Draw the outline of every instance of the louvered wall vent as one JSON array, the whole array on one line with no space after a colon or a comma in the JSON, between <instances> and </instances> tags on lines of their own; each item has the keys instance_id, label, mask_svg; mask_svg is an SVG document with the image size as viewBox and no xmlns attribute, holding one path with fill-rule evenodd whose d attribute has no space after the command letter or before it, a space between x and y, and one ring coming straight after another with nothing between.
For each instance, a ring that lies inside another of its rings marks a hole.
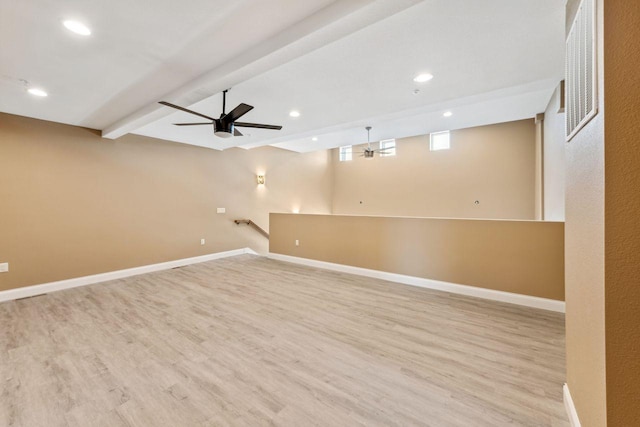
<instances>
[{"instance_id":1,"label":"louvered wall vent","mask_svg":"<svg viewBox=\"0 0 640 427\"><path fill-rule=\"evenodd\" d=\"M595 26L596 18L594 0L582 0L566 42L566 140L570 141L573 136L578 133L583 126L597 114L597 105L596 56Z\"/></svg>"}]
</instances>

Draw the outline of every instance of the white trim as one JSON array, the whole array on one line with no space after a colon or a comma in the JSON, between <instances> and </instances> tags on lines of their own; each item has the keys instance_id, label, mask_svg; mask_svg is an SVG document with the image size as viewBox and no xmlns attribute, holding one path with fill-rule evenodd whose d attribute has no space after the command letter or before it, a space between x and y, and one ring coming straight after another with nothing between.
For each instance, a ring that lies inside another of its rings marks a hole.
<instances>
[{"instance_id":1,"label":"white trim","mask_svg":"<svg viewBox=\"0 0 640 427\"><path fill-rule=\"evenodd\" d=\"M240 249L216 253L171 261L126 269L92 275L36 285L12 289L4 291L0 291L0 302L35 296L56 291L98 283L163 270L229 257L245 254L256 254L256 252L249 248Z\"/></svg>"},{"instance_id":2,"label":"white trim","mask_svg":"<svg viewBox=\"0 0 640 427\"><path fill-rule=\"evenodd\" d=\"M556 300L519 294L435 280L357 267L285 255L270 252L267 256L272 259L341 272L369 277L410 285L480 298L509 303L563 313L565 312L565 302Z\"/></svg>"},{"instance_id":3,"label":"white trim","mask_svg":"<svg viewBox=\"0 0 640 427\"><path fill-rule=\"evenodd\" d=\"M565 383L563 386L563 398L565 407L569 420L571 427L581 427L581 424L569 390L568 384Z\"/></svg>"}]
</instances>

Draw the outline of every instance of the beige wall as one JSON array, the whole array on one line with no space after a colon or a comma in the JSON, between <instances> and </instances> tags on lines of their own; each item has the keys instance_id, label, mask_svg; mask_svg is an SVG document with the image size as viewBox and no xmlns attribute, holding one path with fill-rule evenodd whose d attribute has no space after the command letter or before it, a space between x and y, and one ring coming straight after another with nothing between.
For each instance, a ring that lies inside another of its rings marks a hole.
<instances>
[{"instance_id":1,"label":"beige wall","mask_svg":"<svg viewBox=\"0 0 640 427\"><path fill-rule=\"evenodd\" d=\"M598 30L599 94L599 114L566 145L566 191L565 222L566 316L567 382L583 427L601 427L606 425L604 294L605 290L604 203L604 115L605 111L603 77L603 51L602 0L598 0L599 20Z\"/></svg>"},{"instance_id":2,"label":"beige wall","mask_svg":"<svg viewBox=\"0 0 640 427\"><path fill-rule=\"evenodd\" d=\"M233 224L232 219L249 218L268 230L268 213L274 211L331 212L331 171L329 153L324 151L302 155L274 148L263 148L251 150L233 149L222 152L133 135L114 141L100 138L96 131L0 113L0 262L10 262L10 272L0 274L0 290L8 289L245 247L267 252L268 241L254 230ZM258 171L266 172L266 185L259 188L254 177ZM216 207L226 207L226 215L216 214ZM206 238L206 245L200 246L200 238Z\"/></svg>"},{"instance_id":3,"label":"beige wall","mask_svg":"<svg viewBox=\"0 0 640 427\"><path fill-rule=\"evenodd\" d=\"M567 146L566 220L567 364L568 382L582 425L586 427L596 426L623 427L637 425L640 418L640 307L640 223L637 216L640 211L640 131L637 124L640 120L640 56L636 45L640 35L640 8L636 0L609 1L597 0L598 10L599 113ZM568 10L575 10L576 0L568 2Z\"/></svg>"},{"instance_id":4,"label":"beige wall","mask_svg":"<svg viewBox=\"0 0 640 427\"><path fill-rule=\"evenodd\" d=\"M544 219L552 221L565 221L565 116L564 112L559 112L560 104L560 85L558 85L551 98L544 115L543 129L544 137L543 164L544 182Z\"/></svg>"},{"instance_id":5,"label":"beige wall","mask_svg":"<svg viewBox=\"0 0 640 427\"><path fill-rule=\"evenodd\" d=\"M338 162L338 149L333 150L334 179L333 200L333 214L340 214L475 218L534 219L535 135L535 125L534 119L451 131L451 150L429 152L429 135L397 140L397 155L393 157L375 157L371 159L356 157L350 162ZM363 149L355 146L354 151Z\"/></svg>"},{"instance_id":6,"label":"beige wall","mask_svg":"<svg viewBox=\"0 0 640 427\"><path fill-rule=\"evenodd\" d=\"M640 39L640 5L637 0L625 0L604 2L604 27L606 32L604 41L605 87L604 135L605 197L605 227L604 231L605 259L605 308L607 423L609 427L640 425L640 126L640 53L638 47Z\"/></svg>"},{"instance_id":7,"label":"beige wall","mask_svg":"<svg viewBox=\"0 0 640 427\"><path fill-rule=\"evenodd\" d=\"M559 300L564 300L563 223L553 222L476 220L320 215L271 214L270 252L460 284ZM300 245L295 247L295 240L299 240Z\"/></svg>"}]
</instances>

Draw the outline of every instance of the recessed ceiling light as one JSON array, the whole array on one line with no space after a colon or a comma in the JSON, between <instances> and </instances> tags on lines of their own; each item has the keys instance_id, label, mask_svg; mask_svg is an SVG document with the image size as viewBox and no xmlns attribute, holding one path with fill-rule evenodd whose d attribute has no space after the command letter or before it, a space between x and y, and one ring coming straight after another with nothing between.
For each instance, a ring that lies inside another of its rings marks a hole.
<instances>
[{"instance_id":1,"label":"recessed ceiling light","mask_svg":"<svg viewBox=\"0 0 640 427\"><path fill-rule=\"evenodd\" d=\"M293 111L290 111L289 115L290 117L294 117L295 118L300 117L300 112L296 110L291 110Z\"/></svg>"},{"instance_id":2,"label":"recessed ceiling light","mask_svg":"<svg viewBox=\"0 0 640 427\"><path fill-rule=\"evenodd\" d=\"M414 82L421 83L426 82L432 79L433 77L433 75L428 73L418 74L414 79L413 78Z\"/></svg>"},{"instance_id":3,"label":"recessed ceiling light","mask_svg":"<svg viewBox=\"0 0 640 427\"><path fill-rule=\"evenodd\" d=\"M451 117L453 113L450 111L448 111L442 114L444 115L442 116L447 117Z\"/></svg>"},{"instance_id":4,"label":"recessed ceiling light","mask_svg":"<svg viewBox=\"0 0 640 427\"><path fill-rule=\"evenodd\" d=\"M47 92L44 91L44 90L37 88L30 88L29 90L28 88L28 93L40 97L44 97L48 96Z\"/></svg>"},{"instance_id":5,"label":"recessed ceiling light","mask_svg":"<svg viewBox=\"0 0 640 427\"><path fill-rule=\"evenodd\" d=\"M318 137L312 137L312 141L318 141Z\"/></svg>"},{"instance_id":6,"label":"recessed ceiling light","mask_svg":"<svg viewBox=\"0 0 640 427\"><path fill-rule=\"evenodd\" d=\"M91 34L91 31L87 26L80 22L72 20L66 20L62 23L67 29L75 33L80 35L87 36Z\"/></svg>"}]
</instances>

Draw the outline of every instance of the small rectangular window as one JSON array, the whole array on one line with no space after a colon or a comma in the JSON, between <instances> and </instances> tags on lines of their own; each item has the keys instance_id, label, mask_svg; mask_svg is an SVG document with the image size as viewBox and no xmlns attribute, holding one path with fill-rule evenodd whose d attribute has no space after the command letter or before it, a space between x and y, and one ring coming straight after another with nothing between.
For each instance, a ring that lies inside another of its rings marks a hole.
<instances>
[{"instance_id":1,"label":"small rectangular window","mask_svg":"<svg viewBox=\"0 0 640 427\"><path fill-rule=\"evenodd\" d=\"M430 134L430 151L447 150L450 148L450 131L444 131L442 132L436 132Z\"/></svg>"},{"instance_id":2,"label":"small rectangular window","mask_svg":"<svg viewBox=\"0 0 640 427\"><path fill-rule=\"evenodd\" d=\"M352 159L352 146L350 145L348 146L343 146L339 148L339 161L351 161Z\"/></svg>"},{"instance_id":3,"label":"small rectangular window","mask_svg":"<svg viewBox=\"0 0 640 427\"><path fill-rule=\"evenodd\" d=\"M388 140L384 140L380 141L380 153L381 157L394 156L396 155L396 143L395 139L390 139Z\"/></svg>"}]
</instances>

